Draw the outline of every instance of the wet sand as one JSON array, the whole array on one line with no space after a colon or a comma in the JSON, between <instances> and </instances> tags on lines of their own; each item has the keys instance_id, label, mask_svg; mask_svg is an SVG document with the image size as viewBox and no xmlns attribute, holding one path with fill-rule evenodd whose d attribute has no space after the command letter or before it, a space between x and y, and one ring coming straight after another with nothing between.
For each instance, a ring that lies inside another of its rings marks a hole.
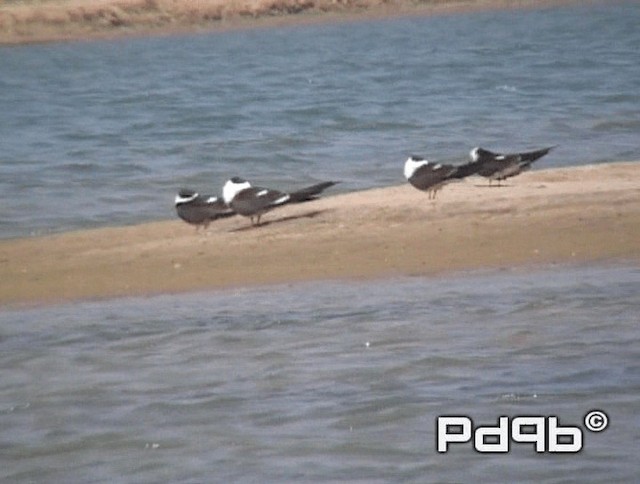
<instances>
[{"instance_id":1,"label":"wet sand","mask_svg":"<svg viewBox=\"0 0 640 484\"><path fill-rule=\"evenodd\" d=\"M85 299L181 292L313 280L362 279L409 275L431 275L457 271L539 266L543 265L611 261L640 262L640 161L533 171L509 180L504 187L489 187L485 180L475 176L443 188L434 202L408 184L331 196L330 191L319 201L282 207L263 216L263 226L252 227L248 219L238 216L216 222L200 233L178 219L131 226L79 231L50 236L0 241L0 305L49 303Z\"/></svg>"},{"instance_id":2,"label":"wet sand","mask_svg":"<svg viewBox=\"0 0 640 484\"><path fill-rule=\"evenodd\" d=\"M540 8L579 3L588 3L588 0L424 0L418 2L411 0L195 0L188 1L168 0L51 0L6 0L0 3L0 45L45 42L177 34L297 24L346 21L408 15L426 15L460 13L493 9Z\"/></svg>"}]
</instances>

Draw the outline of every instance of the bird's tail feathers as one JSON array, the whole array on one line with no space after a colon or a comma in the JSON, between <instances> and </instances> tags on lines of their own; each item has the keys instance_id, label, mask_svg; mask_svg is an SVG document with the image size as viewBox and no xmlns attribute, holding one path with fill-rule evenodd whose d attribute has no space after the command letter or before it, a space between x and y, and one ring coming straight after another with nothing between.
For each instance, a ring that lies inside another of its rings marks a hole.
<instances>
[{"instance_id":1,"label":"bird's tail feathers","mask_svg":"<svg viewBox=\"0 0 640 484\"><path fill-rule=\"evenodd\" d=\"M480 168L480 163L472 161L456 167L456 169L449 178L461 179L476 174Z\"/></svg>"},{"instance_id":2,"label":"bird's tail feathers","mask_svg":"<svg viewBox=\"0 0 640 484\"><path fill-rule=\"evenodd\" d=\"M306 187L291 193L289 201L291 203L298 203L313 200L317 198L323 191L332 186L338 183L334 181L326 181L328 182L323 182Z\"/></svg>"},{"instance_id":3,"label":"bird's tail feathers","mask_svg":"<svg viewBox=\"0 0 640 484\"><path fill-rule=\"evenodd\" d=\"M548 154L551 150L555 148L555 146L549 147L533 151L527 152L521 154L521 160L525 162L532 163L537 160Z\"/></svg>"}]
</instances>

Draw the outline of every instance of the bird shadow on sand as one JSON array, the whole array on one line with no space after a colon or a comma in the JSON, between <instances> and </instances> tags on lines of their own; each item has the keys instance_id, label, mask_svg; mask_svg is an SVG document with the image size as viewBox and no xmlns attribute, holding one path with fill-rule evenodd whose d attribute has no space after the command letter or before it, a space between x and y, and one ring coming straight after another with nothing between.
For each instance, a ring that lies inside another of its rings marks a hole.
<instances>
[{"instance_id":1,"label":"bird shadow on sand","mask_svg":"<svg viewBox=\"0 0 640 484\"><path fill-rule=\"evenodd\" d=\"M252 225L250 224L230 230L230 232L242 232L254 229L259 229L263 227L275 224L296 220L307 218L312 219L319 215L328 211L328 209L324 209L318 210L309 211L297 214L266 221L261 222L259 225Z\"/></svg>"},{"instance_id":2,"label":"bird shadow on sand","mask_svg":"<svg viewBox=\"0 0 640 484\"><path fill-rule=\"evenodd\" d=\"M486 183L488 184L477 184L473 185L476 187L489 188L507 188L512 187L515 185L507 184L499 184L501 185L495 184L490 184Z\"/></svg>"}]
</instances>

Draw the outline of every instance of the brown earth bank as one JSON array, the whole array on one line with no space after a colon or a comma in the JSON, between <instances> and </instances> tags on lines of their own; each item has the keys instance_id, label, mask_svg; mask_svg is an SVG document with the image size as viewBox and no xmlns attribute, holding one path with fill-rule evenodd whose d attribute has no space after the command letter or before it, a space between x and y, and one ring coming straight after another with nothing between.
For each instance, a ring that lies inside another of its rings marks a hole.
<instances>
[{"instance_id":1,"label":"brown earth bank","mask_svg":"<svg viewBox=\"0 0 640 484\"><path fill-rule=\"evenodd\" d=\"M495 9L520 8L543 8L569 4L592 3L587 0L304 0L4 0L0 1L0 44L13 44L171 34L290 24L327 22L365 18L379 18L391 16L443 14Z\"/></svg>"},{"instance_id":2,"label":"brown earth bank","mask_svg":"<svg viewBox=\"0 0 640 484\"><path fill-rule=\"evenodd\" d=\"M636 264L640 263L640 161L534 171L509 180L505 187L489 187L484 179L473 177L445 187L434 201L408 184L326 197L312 202L282 207L263 216L264 224L253 228L248 219L238 216L214 222L206 231L198 231L178 219L131 226L85 230L50 236L0 241L0 305L49 303L84 299L169 293L312 280L360 279L408 275L428 275L465 270L544 266L554 264L614 261Z\"/></svg>"}]
</instances>

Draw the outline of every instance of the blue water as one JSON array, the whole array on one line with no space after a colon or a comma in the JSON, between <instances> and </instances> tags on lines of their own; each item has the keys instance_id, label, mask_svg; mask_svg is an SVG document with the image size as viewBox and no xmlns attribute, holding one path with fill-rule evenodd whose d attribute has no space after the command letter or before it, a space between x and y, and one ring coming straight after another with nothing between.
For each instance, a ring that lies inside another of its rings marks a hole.
<instances>
[{"instance_id":1,"label":"blue water","mask_svg":"<svg viewBox=\"0 0 640 484\"><path fill-rule=\"evenodd\" d=\"M178 187L189 186L204 192L217 192L228 177L238 175L284 190L322 179L339 179L341 192L404 182L401 165L408 154L419 154L435 160L462 161L475 144L505 151L558 144L556 151L539 163L539 168L640 159L640 2L593 2L573 7L410 18L160 38L0 47L0 237L6 238L175 217L171 203Z\"/></svg>"},{"instance_id":2,"label":"blue water","mask_svg":"<svg viewBox=\"0 0 640 484\"><path fill-rule=\"evenodd\" d=\"M464 274L443 278L404 278L362 283L314 283L212 293L92 302L51 307L0 311L0 482L171 482L190 483L213 482L636 482L639 470L637 451L640 440L640 325L640 269L592 266L583 268L551 268L531 273L510 271ZM495 425L499 416L558 416L561 426L578 426L585 435L580 454L536 454L531 444L512 444L509 454L487 455L476 453L469 444L454 444L447 455L436 452L435 421L442 415L468 415L478 425ZM594 408L608 413L609 427L599 434L585 430L584 416Z\"/></svg>"}]
</instances>

